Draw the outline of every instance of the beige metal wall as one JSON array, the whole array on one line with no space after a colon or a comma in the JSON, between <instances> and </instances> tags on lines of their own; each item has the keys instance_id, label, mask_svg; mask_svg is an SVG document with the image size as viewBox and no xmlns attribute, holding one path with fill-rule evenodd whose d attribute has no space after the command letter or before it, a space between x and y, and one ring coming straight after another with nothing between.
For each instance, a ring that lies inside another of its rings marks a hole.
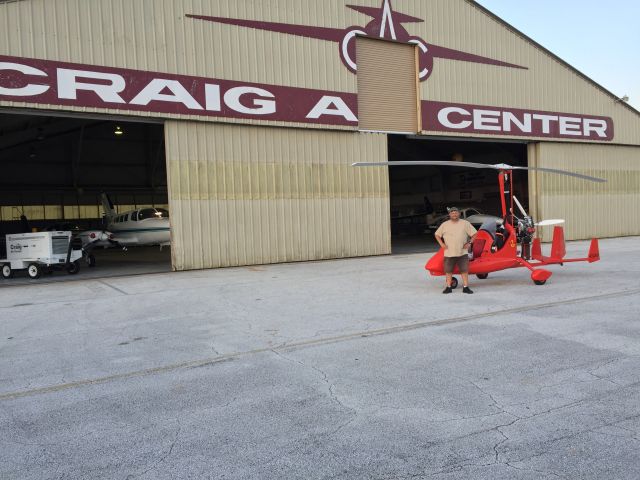
<instances>
[{"instance_id":1,"label":"beige metal wall","mask_svg":"<svg viewBox=\"0 0 640 480\"><path fill-rule=\"evenodd\" d=\"M568 239L584 239L594 237L611 237L631 235L640 235L640 216L637 211L640 206L640 149L635 147L550 143L529 144L529 165L534 166L565 169L607 179L607 183L595 183L564 176L533 172L529 173L530 206L535 219L562 218L566 219L565 232ZM543 238L547 241L551 239L552 227L542 228Z\"/></svg>"},{"instance_id":2,"label":"beige metal wall","mask_svg":"<svg viewBox=\"0 0 640 480\"><path fill-rule=\"evenodd\" d=\"M192 14L340 28L361 24L367 17L344 6L348 3L370 5L369 0L353 1L329 0L34 0L0 4L0 54L180 74L241 81L340 91L356 92L355 77L341 63L338 44L330 42L187 18L185 14Z\"/></svg>"},{"instance_id":3,"label":"beige metal wall","mask_svg":"<svg viewBox=\"0 0 640 480\"><path fill-rule=\"evenodd\" d=\"M342 65L337 43L214 23L188 18L184 14L193 14L341 28L361 23L363 15L347 8L341 0L267 0L261 1L227 0L24 0L0 5L0 55L6 55L203 77L344 92L356 92L356 77ZM51 106L46 108L123 115L216 121L215 117L167 114L152 114L144 112ZM280 125L284 122L224 118L226 123ZM0 106L44 107L21 102L0 101ZM308 128L323 128L315 125L287 123ZM352 130L357 127L333 127Z\"/></svg>"},{"instance_id":4,"label":"beige metal wall","mask_svg":"<svg viewBox=\"0 0 640 480\"><path fill-rule=\"evenodd\" d=\"M168 121L165 128L167 155L170 211L172 220L172 251L174 268L180 270L375 255L390 253L389 182L386 168L358 168L350 166L353 161L386 161L386 136L379 134L362 134L262 127L238 127L220 124Z\"/></svg>"},{"instance_id":5,"label":"beige metal wall","mask_svg":"<svg viewBox=\"0 0 640 480\"><path fill-rule=\"evenodd\" d=\"M356 77L341 63L338 43L197 20L185 17L186 13L346 29L351 26L364 26L371 18L348 8L347 4L378 7L380 0L215 0L25 0L0 4L0 54L162 72L353 93L357 92ZM610 116L615 120L616 143L640 145L640 116L614 99L499 21L488 15L473 0L393 0L393 9L423 19L424 23L404 23L408 32L433 44L527 66L528 71L435 58L432 77L421 84L422 99L449 102ZM272 124L276 122L228 119L224 122ZM0 102L0 106L30 106L24 103ZM158 116L189 119L197 117L164 114Z\"/></svg>"},{"instance_id":6,"label":"beige metal wall","mask_svg":"<svg viewBox=\"0 0 640 480\"><path fill-rule=\"evenodd\" d=\"M425 20L423 24L407 25L408 30L420 35L433 44L480 55L527 67L528 70L515 69L435 58L433 74L427 81L422 83L422 98L445 102L539 110L555 112L611 116L615 125L615 143L640 145L640 115L613 98L503 23L489 15L471 0L433 0L422 2L406 0L394 2L394 7L418 17Z\"/></svg>"}]
</instances>

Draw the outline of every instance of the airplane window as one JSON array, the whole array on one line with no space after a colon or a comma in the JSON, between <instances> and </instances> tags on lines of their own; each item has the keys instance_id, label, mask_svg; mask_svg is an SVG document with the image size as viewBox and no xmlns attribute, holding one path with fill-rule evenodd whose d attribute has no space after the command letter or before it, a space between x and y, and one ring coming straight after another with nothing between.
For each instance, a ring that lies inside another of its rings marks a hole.
<instances>
[{"instance_id":1,"label":"airplane window","mask_svg":"<svg viewBox=\"0 0 640 480\"><path fill-rule=\"evenodd\" d=\"M138 219L138 213L139 212L135 211L131 213L131 220L133 221L137 221Z\"/></svg>"},{"instance_id":2,"label":"airplane window","mask_svg":"<svg viewBox=\"0 0 640 480\"><path fill-rule=\"evenodd\" d=\"M144 209L141 209L138 213L138 220L143 220L151 218L157 218L156 214L156 210L153 208L148 208Z\"/></svg>"},{"instance_id":3,"label":"airplane window","mask_svg":"<svg viewBox=\"0 0 640 480\"><path fill-rule=\"evenodd\" d=\"M138 219L139 221L150 218L169 218L169 212L165 209L160 209L148 208L146 209L141 209L138 213Z\"/></svg>"}]
</instances>

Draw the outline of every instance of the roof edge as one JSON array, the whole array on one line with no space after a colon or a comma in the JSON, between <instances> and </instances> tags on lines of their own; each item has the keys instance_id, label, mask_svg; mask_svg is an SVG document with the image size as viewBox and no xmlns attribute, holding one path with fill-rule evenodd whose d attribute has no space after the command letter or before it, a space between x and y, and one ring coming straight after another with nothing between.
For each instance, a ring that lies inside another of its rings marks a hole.
<instances>
[{"instance_id":1,"label":"roof edge","mask_svg":"<svg viewBox=\"0 0 640 480\"><path fill-rule=\"evenodd\" d=\"M514 33L544 52L558 62L569 69L588 82L595 86L604 93L640 117L640 111L626 102L622 101L621 98L561 58L510 24L509 23L480 4L475 0L465 0L465 1L506 27Z\"/></svg>"}]
</instances>

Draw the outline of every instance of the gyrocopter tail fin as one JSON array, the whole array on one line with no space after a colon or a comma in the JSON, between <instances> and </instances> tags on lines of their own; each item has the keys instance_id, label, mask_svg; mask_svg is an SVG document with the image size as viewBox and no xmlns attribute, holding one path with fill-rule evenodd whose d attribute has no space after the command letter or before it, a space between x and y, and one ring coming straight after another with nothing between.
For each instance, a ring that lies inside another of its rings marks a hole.
<instances>
[{"instance_id":1,"label":"gyrocopter tail fin","mask_svg":"<svg viewBox=\"0 0 640 480\"><path fill-rule=\"evenodd\" d=\"M592 263L600 260L599 249L599 243L597 238L593 238L591 241L590 247L588 255L588 259L589 263Z\"/></svg>"},{"instance_id":2,"label":"gyrocopter tail fin","mask_svg":"<svg viewBox=\"0 0 640 480\"><path fill-rule=\"evenodd\" d=\"M565 257L566 253L564 234L563 228L555 225L553 236L551 251L551 259L562 259Z\"/></svg>"}]
</instances>

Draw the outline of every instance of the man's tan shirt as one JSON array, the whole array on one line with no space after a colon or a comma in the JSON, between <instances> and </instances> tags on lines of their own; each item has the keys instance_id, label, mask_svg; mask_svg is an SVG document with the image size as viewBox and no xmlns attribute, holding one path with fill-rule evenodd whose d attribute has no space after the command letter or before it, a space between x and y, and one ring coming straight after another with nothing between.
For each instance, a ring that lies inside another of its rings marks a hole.
<instances>
[{"instance_id":1,"label":"man's tan shirt","mask_svg":"<svg viewBox=\"0 0 640 480\"><path fill-rule=\"evenodd\" d=\"M444 257L459 257L467 254L467 250L464 249L464 244L467 243L470 238L478 232L467 220L460 219L455 222L451 220L446 221L439 227L435 233L435 235L441 237L448 248L444 252Z\"/></svg>"}]
</instances>

